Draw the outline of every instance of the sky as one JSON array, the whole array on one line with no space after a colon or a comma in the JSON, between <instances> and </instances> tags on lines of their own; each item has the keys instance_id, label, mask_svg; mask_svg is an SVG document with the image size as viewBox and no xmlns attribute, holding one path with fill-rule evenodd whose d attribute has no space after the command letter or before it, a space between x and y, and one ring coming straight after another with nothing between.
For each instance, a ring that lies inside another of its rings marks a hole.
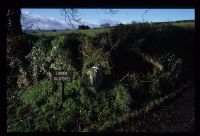
<instances>
[{"instance_id":1,"label":"sky","mask_svg":"<svg viewBox=\"0 0 200 136\"><path fill-rule=\"evenodd\" d=\"M105 13L105 9L78 9L78 14L79 18L81 18L80 24L74 22L74 25L77 29L78 25L87 25L91 27L92 28L98 27L102 24L106 23L110 23L111 25L115 25L120 23L127 24L132 22L133 21L140 22L144 21L153 22L164 22L168 21L185 20L194 20L195 18L195 10L193 9L115 9L113 10L118 11L114 14L107 14ZM23 29L28 28L32 23L33 25L33 29L35 29L39 28L43 30L50 30L55 29L57 30L72 29L72 25L71 27L65 20L65 17L60 14L61 13L61 9L40 9L34 8L36 9L23 8L25 9L21 9L23 17L21 20L22 26Z\"/></svg>"}]
</instances>

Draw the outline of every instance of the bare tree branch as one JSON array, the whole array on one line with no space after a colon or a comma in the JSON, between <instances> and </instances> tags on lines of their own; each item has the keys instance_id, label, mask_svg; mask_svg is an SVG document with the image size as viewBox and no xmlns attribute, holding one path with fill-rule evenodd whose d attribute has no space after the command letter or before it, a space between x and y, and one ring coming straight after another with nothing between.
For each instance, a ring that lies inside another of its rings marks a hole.
<instances>
[{"instance_id":1,"label":"bare tree branch","mask_svg":"<svg viewBox=\"0 0 200 136\"><path fill-rule=\"evenodd\" d=\"M75 23L79 23L77 24L83 25L81 21L81 19L78 13L80 12L78 11L80 10L76 9L73 8L69 9L64 8L60 10L60 15L65 17L65 21L71 26L74 28L75 28L74 22ZM112 14L110 15L115 14L119 11L116 9L103 9L106 15L107 14Z\"/></svg>"},{"instance_id":2,"label":"bare tree branch","mask_svg":"<svg viewBox=\"0 0 200 136\"><path fill-rule=\"evenodd\" d=\"M144 15L145 15L152 9L146 9L142 15L142 19L143 23L145 20L144 19Z\"/></svg>"},{"instance_id":3,"label":"bare tree branch","mask_svg":"<svg viewBox=\"0 0 200 136\"><path fill-rule=\"evenodd\" d=\"M32 13L26 13L28 14L22 13L21 20L22 18L22 26L23 24L22 29L24 27L25 32L26 31L32 29L36 29L36 30L40 29L38 25L37 27L35 23L39 21L40 21L40 19L36 20L35 21L34 23L31 19L31 21L27 21L28 16L32 15L30 14Z\"/></svg>"},{"instance_id":4,"label":"bare tree branch","mask_svg":"<svg viewBox=\"0 0 200 136\"><path fill-rule=\"evenodd\" d=\"M105 9L104 8L105 14L112 14L110 15L115 14L119 11L116 9Z\"/></svg>"},{"instance_id":5,"label":"bare tree branch","mask_svg":"<svg viewBox=\"0 0 200 136\"><path fill-rule=\"evenodd\" d=\"M60 10L61 17L62 16L64 16L65 17L65 21L74 28L75 28L74 23L75 22L79 23L80 25L81 23L81 21L80 23L81 19L78 14L79 10L78 12L78 9L73 9L75 8L69 9L64 9L66 8Z\"/></svg>"}]
</instances>

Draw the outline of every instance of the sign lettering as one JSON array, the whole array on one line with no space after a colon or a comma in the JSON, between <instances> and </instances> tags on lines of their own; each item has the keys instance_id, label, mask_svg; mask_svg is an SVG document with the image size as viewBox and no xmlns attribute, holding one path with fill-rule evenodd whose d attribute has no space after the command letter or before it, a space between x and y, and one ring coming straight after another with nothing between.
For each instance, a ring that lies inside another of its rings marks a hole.
<instances>
[{"instance_id":1,"label":"sign lettering","mask_svg":"<svg viewBox=\"0 0 200 136\"><path fill-rule=\"evenodd\" d=\"M73 71L71 70L58 70L54 71L54 72L52 77L54 81L64 81L69 82L71 79L73 75Z\"/></svg>"}]
</instances>

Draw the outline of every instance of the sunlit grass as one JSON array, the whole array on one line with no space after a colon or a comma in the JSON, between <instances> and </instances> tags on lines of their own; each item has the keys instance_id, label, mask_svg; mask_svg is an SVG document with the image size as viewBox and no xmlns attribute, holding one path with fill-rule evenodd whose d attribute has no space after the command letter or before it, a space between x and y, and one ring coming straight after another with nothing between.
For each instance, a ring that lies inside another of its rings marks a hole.
<instances>
[{"instance_id":1,"label":"sunlit grass","mask_svg":"<svg viewBox=\"0 0 200 136\"><path fill-rule=\"evenodd\" d=\"M80 30L74 30L64 31L58 32L60 31L56 32L40 32L32 33L33 35L40 36L44 35L47 36L57 36L63 34L77 33L86 34L88 36L94 37L96 35L103 32L109 32L110 29L108 28L97 28L99 29L94 29Z\"/></svg>"}]
</instances>

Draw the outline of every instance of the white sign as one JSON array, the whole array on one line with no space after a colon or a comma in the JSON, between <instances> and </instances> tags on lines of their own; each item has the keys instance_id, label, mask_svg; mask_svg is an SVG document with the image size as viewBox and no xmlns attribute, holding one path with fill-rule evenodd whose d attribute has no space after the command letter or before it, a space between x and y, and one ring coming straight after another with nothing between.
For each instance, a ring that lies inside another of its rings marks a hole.
<instances>
[{"instance_id":1,"label":"white sign","mask_svg":"<svg viewBox=\"0 0 200 136\"><path fill-rule=\"evenodd\" d=\"M71 70L67 70L63 71L61 70L57 70L56 72L55 70L52 77L54 81L68 81L66 82L70 81L70 80L73 75L73 71Z\"/></svg>"}]
</instances>

